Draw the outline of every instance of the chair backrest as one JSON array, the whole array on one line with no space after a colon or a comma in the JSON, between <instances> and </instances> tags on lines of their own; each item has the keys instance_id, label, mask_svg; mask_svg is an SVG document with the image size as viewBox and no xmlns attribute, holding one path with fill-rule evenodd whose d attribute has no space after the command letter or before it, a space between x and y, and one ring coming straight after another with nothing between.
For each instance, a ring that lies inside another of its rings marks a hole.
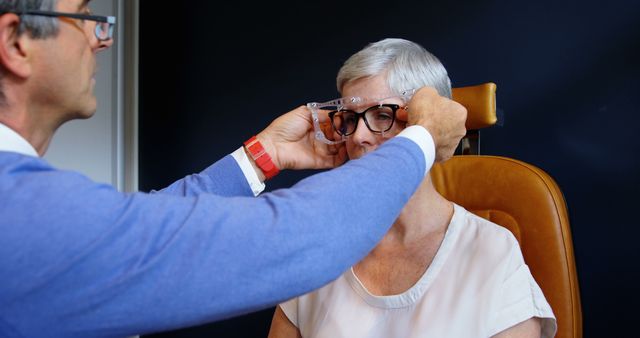
<instances>
[{"instance_id":1,"label":"chair backrest","mask_svg":"<svg viewBox=\"0 0 640 338\"><path fill-rule=\"evenodd\" d=\"M524 259L551 306L557 319L558 329L557 338L582 338L582 315L573 247L566 204L561 191L555 181L544 171L530 164L514 159L496 156L468 155L458 155L443 163L434 165L431 171L434 186L447 199L482 217L507 228L514 234L522 248ZM459 88L454 89L454 99L468 108L467 129L482 128L495 124L495 84L487 84L479 86Z\"/></svg>"}]
</instances>

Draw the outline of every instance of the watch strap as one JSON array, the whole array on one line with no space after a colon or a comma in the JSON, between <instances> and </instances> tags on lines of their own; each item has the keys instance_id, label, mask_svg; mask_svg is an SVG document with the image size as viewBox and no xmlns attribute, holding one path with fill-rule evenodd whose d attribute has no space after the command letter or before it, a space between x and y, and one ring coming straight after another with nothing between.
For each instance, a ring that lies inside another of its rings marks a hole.
<instances>
[{"instance_id":1,"label":"watch strap","mask_svg":"<svg viewBox=\"0 0 640 338\"><path fill-rule=\"evenodd\" d=\"M264 149L262 145L256 137L257 136L252 136L250 139L244 142L244 145L250 155L258 167L260 168L264 175L266 180L270 179L278 174L279 170L273 162L271 158Z\"/></svg>"}]
</instances>

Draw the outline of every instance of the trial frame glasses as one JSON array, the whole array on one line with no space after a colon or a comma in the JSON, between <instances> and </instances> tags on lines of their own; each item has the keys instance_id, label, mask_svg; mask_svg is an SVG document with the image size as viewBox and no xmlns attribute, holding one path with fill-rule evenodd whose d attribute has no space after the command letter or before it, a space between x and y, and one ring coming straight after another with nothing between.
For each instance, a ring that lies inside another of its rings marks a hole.
<instances>
[{"instance_id":1,"label":"trial frame glasses","mask_svg":"<svg viewBox=\"0 0 640 338\"><path fill-rule=\"evenodd\" d=\"M335 131L333 124L329 121L327 122L328 126L323 122L320 121L320 117L321 111L337 111L342 109L349 104L356 104L366 102L377 102L379 106L385 100L392 98L400 98L407 104L418 89L407 89L400 92L398 94L383 98L379 98L372 100L360 97L345 97L325 102L310 102L306 104L307 108L310 110L312 122L314 129L314 135L317 140L323 143L331 145L339 144L345 142L348 138L344 135L338 135L341 137L336 140L328 138L323 131L327 127Z\"/></svg>"},{"instance_id":2,"label":"trial frame glasses","mask_svg":"<svg viewBox=\"0 0 640 338\"><path fill-rule=\"evenodd\" d=\"M100 16L89 14L74 13L50 11L38 10L24 10L22 11L7 11L3 13L12 13L18 15L29 15L53 17L61 17L92 21L96 22L96 27L94 31L96 38L100 41L106 41L113 38L113 31L116 21L116 16Z\"/></svg>"}]
</instances>

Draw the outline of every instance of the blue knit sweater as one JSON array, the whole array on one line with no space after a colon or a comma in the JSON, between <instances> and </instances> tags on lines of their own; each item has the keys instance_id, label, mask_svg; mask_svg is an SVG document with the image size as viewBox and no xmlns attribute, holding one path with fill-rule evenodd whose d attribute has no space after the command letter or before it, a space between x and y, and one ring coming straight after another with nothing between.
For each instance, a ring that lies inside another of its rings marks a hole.
<instances>
[{"instance_id":1,"label":"blue knit sweater","mask_svg":"<svg viewBox=\"0 0 640 338\"><path fill-rule=\"evenodd\" d=\"M368 253L383 236L424 177L425 161L420 148L407 138L394 138L370 154L336 169L306 178L290 189L284 189L254 197L237 163L229 155L198 174L189 176L156 193L121 193L108 185L98 184L75 172L55 169L42 159L9 152L0 152L0 337L117 337L154 332L219 320L266 308L327 284Z\"/></svg>"}]
</instances>

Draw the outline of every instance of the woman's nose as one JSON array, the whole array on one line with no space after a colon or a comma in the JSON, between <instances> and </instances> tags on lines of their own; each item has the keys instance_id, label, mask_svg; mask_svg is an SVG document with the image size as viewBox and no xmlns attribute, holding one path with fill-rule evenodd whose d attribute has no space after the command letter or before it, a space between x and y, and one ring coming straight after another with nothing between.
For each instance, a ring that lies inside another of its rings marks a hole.
<instances>
[{"instance_id":1,"label":"woman's nose","mask_svg":"<svg viewBox=\"0 0 640 338\"><path fill-rule=\"evenodd\" d=\"M365 122L363 117L358 120L355 132L351 136L354 142L358 144L364 144L366 143L371 144L375 144L375 135L370 131Z\"/></svg>"}]
</instances>

